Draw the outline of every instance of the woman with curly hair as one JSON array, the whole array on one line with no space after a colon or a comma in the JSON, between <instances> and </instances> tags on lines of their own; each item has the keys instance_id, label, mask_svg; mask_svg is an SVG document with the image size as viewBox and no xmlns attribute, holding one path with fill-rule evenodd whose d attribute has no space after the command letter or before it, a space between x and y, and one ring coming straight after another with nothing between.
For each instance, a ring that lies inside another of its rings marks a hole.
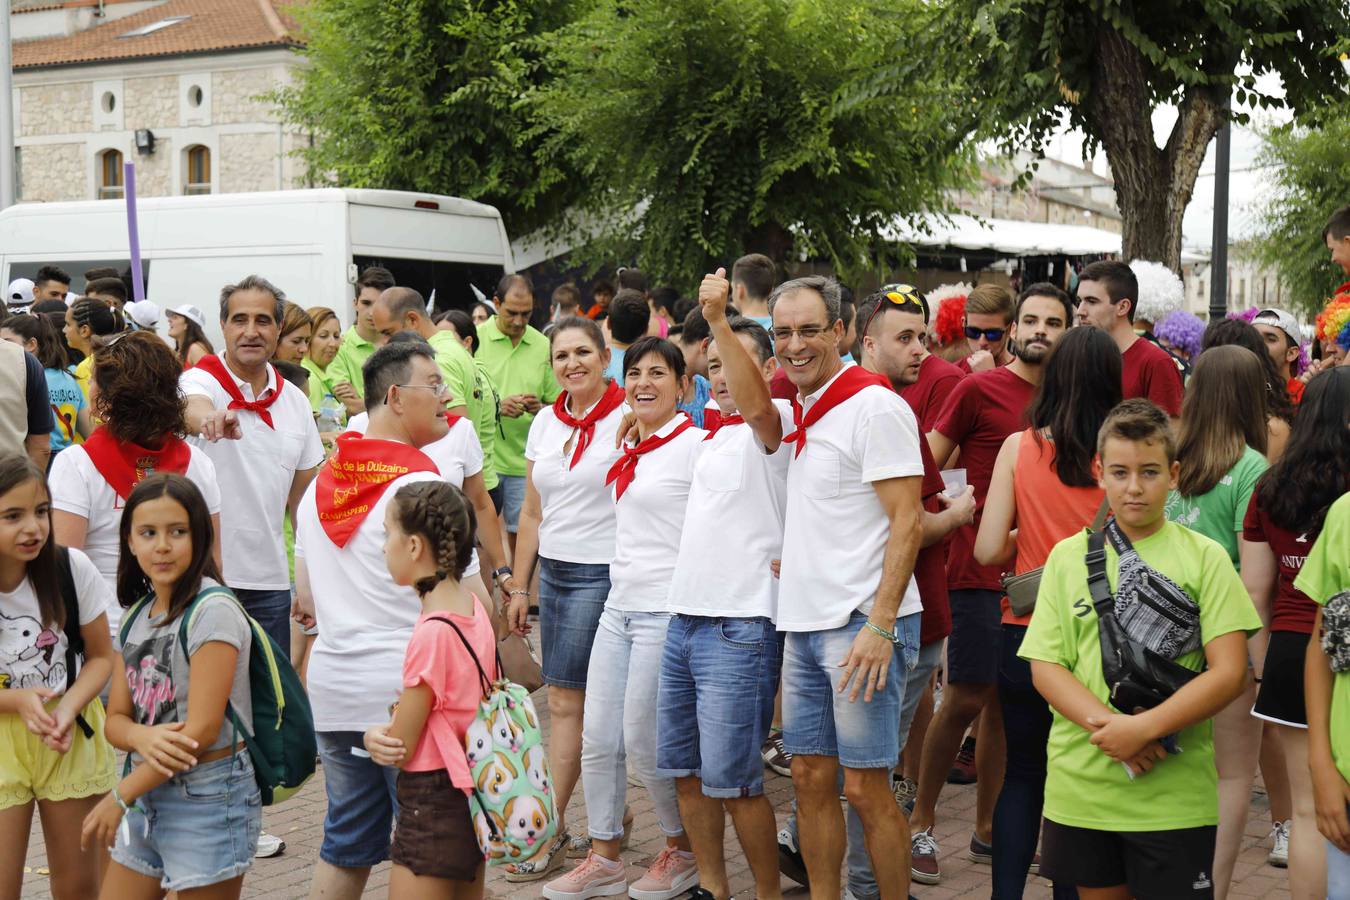
<instances>
[{"instance_id":1,"label":"woman with curly hair","mask_svg":"<svg viewBox=\"0 0 1350 900\"><path fill-rule=\"evenodd\" d=\"M195 483L205 497L213 522L216 545L213 551L219 564L219 513L221 500L213 462L199 449L183 441L185 403L177 387L183 365L163 340L151 332L134 332L94 352L90 383L90 405L100 425L84 443L69 448L56 458L49 478L55 539L59 544L83 550L115 591L120 548L119 532L124 504L136 484L150 474L168 472L183 474ZM109 625L116 642L121 609L108 609Z\"/></svg>"}]
</instances>

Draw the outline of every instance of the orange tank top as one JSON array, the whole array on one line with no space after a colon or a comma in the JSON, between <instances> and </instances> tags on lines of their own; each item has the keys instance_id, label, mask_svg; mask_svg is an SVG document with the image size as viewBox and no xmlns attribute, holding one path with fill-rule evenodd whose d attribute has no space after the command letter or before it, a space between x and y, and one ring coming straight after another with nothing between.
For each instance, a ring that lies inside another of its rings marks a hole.
<instances>
[{"instance_id":1,"label":"orange tank top","mask_svg":"<svg viewBox=\"0 0 1350 900\"><path fill-rule=\"evenodd\" d=\"M1017 546L1014 573L1021 574L1043 566L1055 544L1085 528L1094 520L1105 494L1101 488L1067 486L1060 480L1053 465L1054 449L1050 440L1037 441L1033 428L1021 432L1014 474L1014 495L1016 507ZM1031 616L1019 617L1013 615L1005 597L1003 601L1003 624L1029 625Z\"/></svg>"}]
</instances>

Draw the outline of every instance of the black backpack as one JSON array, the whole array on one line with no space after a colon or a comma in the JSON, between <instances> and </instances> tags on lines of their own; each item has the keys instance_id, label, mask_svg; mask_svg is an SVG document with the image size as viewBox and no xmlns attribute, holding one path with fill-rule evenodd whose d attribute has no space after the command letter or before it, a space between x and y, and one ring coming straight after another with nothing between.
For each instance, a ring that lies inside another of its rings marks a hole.
<instances>
[{"instance_id":1,"label":"black backpack","mask_svg":"<svg viewBox=\"0 0 1350 900\"><path fill-rule=\"evenodd\" d=\"M69 550L63 546L57 546L58 574L59 586L65 612L64 634L67 645L65 657L65 689L69 691L78 676L78 669L83 660L85 647L81 630L78 597L74 582ZM76 716L75 723L87 738L94 738L94 731L81 714Z\"/></svg>"}]
</instances>

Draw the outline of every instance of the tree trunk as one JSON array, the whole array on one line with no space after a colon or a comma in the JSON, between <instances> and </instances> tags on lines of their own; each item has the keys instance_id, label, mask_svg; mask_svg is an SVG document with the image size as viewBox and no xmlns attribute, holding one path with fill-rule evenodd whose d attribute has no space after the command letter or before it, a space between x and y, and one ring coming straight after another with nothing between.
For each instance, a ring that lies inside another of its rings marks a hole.
<instances>
[{"instance_id":1,"label":"tree trunk","mask_svg":"<svg viewBox=\"0 0 1350 900\"><path fill-rule=\"evenodd\" d=\"M793 236L789 230L776 222L766 221L745 233L743 246L746 253L757 252L764 254L775 262L781 277L785 275L794 243Z\"/></svg>"},{"instance_id":2,"label":"tree trunk","mask_svg":"<svg viewBox=\"0 0 1350 900\"><path fill-rule=\"evenodd\" d=\"M1160 262L1179 274L1182 237L1182 220L1209 143L1224 119L1224 110L1207 89L1189 89L1180 104L1179 115L1164 148L1158 148L1154 139L1145 61L1137 49L1120 33L1106 28L1099 33L1093 87L1084 112L1094 135L1100 139L1112 170L1119 209L1123 220L1123 259L1142 259Z\"/></svg>"}]
</instances>

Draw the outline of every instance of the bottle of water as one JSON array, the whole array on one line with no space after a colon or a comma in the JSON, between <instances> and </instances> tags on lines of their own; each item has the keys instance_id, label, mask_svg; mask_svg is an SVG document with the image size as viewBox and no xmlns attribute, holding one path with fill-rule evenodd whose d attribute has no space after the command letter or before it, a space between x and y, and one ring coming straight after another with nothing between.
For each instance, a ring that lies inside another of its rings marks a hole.
<instances>
[{"instance_id":1,"label":"bottle of water","mask_svg":"<svg viewBox=\"0 0 1350 900\"><path fill-rule=\"evenodd\" d=\"M316 423L319 433L340 432L343 426L344 412L343 406L332 393L326 393L321 402L319 415Z\"/></svg>"}]
</instances>

